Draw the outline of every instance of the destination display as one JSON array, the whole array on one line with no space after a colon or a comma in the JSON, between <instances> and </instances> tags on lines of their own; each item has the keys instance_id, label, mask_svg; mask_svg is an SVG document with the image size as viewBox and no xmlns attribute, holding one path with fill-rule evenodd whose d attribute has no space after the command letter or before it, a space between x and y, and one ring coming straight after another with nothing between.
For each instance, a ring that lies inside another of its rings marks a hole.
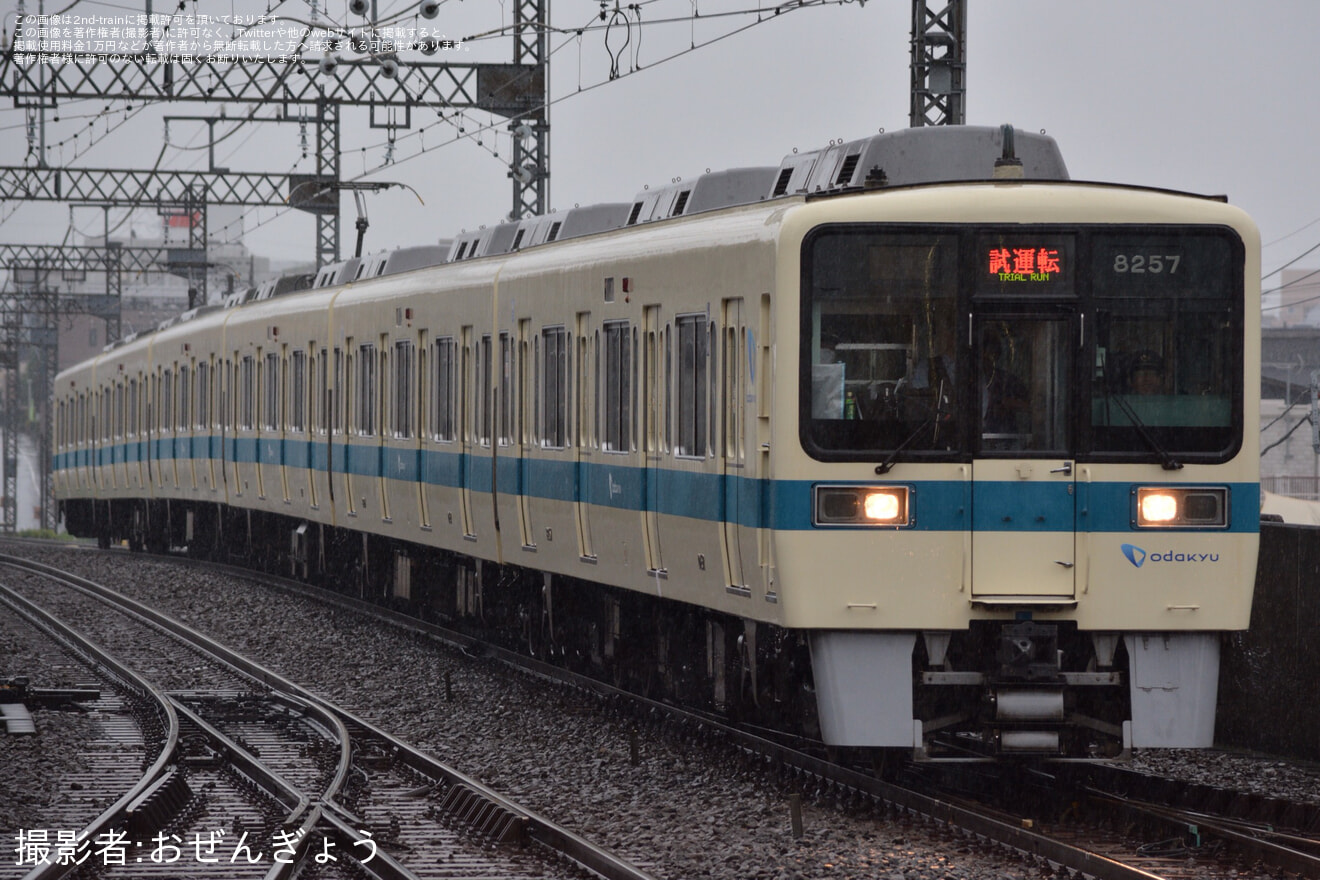
<instances>
[{"instance_id":1,"label":"destination display","mask_svg":"<svg viewBox=\"0 0 1320 880\"><path fill-rule=\"evenodd\" d=\"M1038 295L1067 296L1074 293L1074 263L1075 245L1073 235L1015 233L978 235L976 246L977 278L976 293L982 295Z\"/></svg>"}]
</instances>

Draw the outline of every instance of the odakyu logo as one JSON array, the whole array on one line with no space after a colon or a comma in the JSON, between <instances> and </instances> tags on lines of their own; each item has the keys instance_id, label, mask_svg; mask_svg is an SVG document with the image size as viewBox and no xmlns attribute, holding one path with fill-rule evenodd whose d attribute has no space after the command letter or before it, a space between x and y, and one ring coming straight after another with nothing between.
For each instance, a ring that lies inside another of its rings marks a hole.
<instances>
[{"instance_id":1,"label":"odakyu logo","mask_svg":"<svg viewBox=\"0 0 1320 880\"><path fill-rule=\"evenodd\" d=\"M1157 563L1217 563L1219 559L1219 553L1190 553L1170 551L1149 553L1144 549L1135 545L1125 543L1119 546L1124 555L1134 567L1141 568L1146 562Z\"/></svg>"}]
</instances>

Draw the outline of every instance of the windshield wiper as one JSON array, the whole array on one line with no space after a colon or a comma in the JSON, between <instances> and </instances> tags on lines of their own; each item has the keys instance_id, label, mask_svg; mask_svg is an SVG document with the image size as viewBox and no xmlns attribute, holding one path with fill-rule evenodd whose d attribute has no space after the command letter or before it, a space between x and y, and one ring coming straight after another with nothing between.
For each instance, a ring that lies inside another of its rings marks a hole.
<instances>
[{"instance_id":1,"label":"windshield wiper","mask_svg":"<svg viewBox=\"0 0 1320 880\"><path fill-rule=\"evenodd\" d=\"M1112 400L1118 404L1120 408L1137 430L1139 435L1148 446L1161 457L1163 470L1175 470L1182 469L1183 465L1175 459L1170 452L1163 447L1149 431L1146 425L1138 416L1124 396L1120 394L1111 394L1106 383L1105 396L1107 402Z\"/></svg>"},{"instance_id":2,"label":"windshield wiper","mask_svg":"<svg viewBox=\"0 0 1320 880\"><path fill-rule=\"evenodd\" d=\"M887 474L892 468L901 452L905 449L930 426L936 423L943 413L944 396L943 391L943 380L938 385L935 409L932 414L922 423L890 453L886 460L876 467L875 474L880 475Z\"/></svg>"}]
</instances>

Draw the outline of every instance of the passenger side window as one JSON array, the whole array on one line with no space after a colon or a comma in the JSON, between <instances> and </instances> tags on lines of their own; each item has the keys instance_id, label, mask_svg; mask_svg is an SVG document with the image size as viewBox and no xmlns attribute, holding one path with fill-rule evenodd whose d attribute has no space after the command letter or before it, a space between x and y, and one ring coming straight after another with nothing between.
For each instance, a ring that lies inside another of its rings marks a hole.
<instances>
[{"instance_id":1,"label":"passenger side window","mask_svg":"<svg viewBox=\"0 0 1320 880\"><path fill-rule=\"evenodd\" d=\"M543 389L541 396L540 443L544 448L562 448L567 445L568 435L567 417L569 393L569 337L566 327L545 328L542 334L542 363L541 376Z\"/></svg>"},{"instance_id":2,"label":"passenger side window","mask_svg":"<svg viewBox=\"0 0 1320 880\"><path fill-rule=\"evenodd\" d=\"M396 341L394 356L394 373L392 419L392 433L397 438L406 439L413 437L413 402L415 379L416 348L410 340Z\"/></svg>"},{"instance_id":3,"label":"passenger side window","mask_svg":"<svg viewBox=\"0 0 1320 880\"><path fill-rule=\"evenodd\" d=\"M290 361L289 408L289 430L301 433L305 430L307 419L307 387L306 352L299 350L291 353Z\"/></svg>"},{"instance_id":4,"label":"passenger side window","mask_svg":"<svg viewBox=\"0 0 1320 880\"><path fill-rule=\"evenodd\" d=\"M432 358L434 374L432 382L431 432L435 440L448 442L456 440L456 389L457 371L456 356L457 352L455 339L450 336L436 340L434 344Z\"/></svg>"},{"instance_id":5,"label":"passenger side window","mask_svg":"<svg viewBox=\"0 0 1320 880\"><path fill-rule=\"evenodd\" d=\"M678 352L677 357L677 432L675 452L678 456L705 457L707 453L707 439L708 339L708 323L704 314L677 317Z\"/></svg>"},{"instance_id":6,"label":"passenger side window","mask_svg":"<svg viewBox=\"0 0 1320 880\"><path fill-rule=\"evenodd\" d=\"M267 430L279 430L279 399L280 359L278 354L273 352L266 355L264 363L263 414L262 427Z\"/></svg>"},{"instance_id":7,"label":"passenger side window","mask_svg":"<svg viewBox=\"0 0 1320 880\"><path fill-rule=\"evenodd\" d=\"M240 387L240 403L239 428L250 431L255 425L256 369L255 359L251 356L244 356L241 362Z\"/></svg>"},{"instance_id":8,"label":"passenger side window","mask_svg":"<svg viewBox=\"0 0 1320 880\"><path fill-rule=\"evenodd\" d=\"M490 334L485 334L480 339L477 362L476 395L475 405L477 442L485 447L491 444L492 425L492 415L491 411L492 399L492 342Z\"/></svg>"},{"instance_id":9,"label":"passenger side window","mask_svg":"<svg viewBox=\"0 0 1320 880\"><path fill-rule=\"evenodd\" d=\"M632 340L629 321L607 322L603 327L604 370L602 443L606 451L626 452L631 450L632 440Z\"/></svg>"},{"instance_id":10,"label":"passenger side window","mask_svg":"<svg viewBox=\"0 0 1320 880\"><path fill-rule=\"evenodd\" d=\"M356 394L357 402L357 420L356 427L357 433L363 436L373 436L376 432L377 385L376 364L376 350L373 344L363 344L359 348Z\"/></svg>"}]
</instances>

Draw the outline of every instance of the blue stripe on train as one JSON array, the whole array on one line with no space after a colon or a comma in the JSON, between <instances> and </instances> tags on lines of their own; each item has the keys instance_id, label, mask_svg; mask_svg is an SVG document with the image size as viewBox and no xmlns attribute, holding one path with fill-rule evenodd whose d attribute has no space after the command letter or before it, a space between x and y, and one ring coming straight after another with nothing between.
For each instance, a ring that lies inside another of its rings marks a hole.
<instances>
[{"instance_id":1,"label":"blue stripe on train","mask_svg":"<svg viewBox=\"0 0 1320 880\"><path fill-rule=\"evenodd\" d=\"M641 468L598 452L599 461L573 461L413 449L402 450L379 445L226 438L227 456L232 461L324 470L332 454L334 472L490 492L497 484L499 492L562 501L582 500L595 506L634 511L653 510L662 514L784 530L812 529L812 480L764 480L662 468ZM905 481L886 481L910 487L915 530L962 531L970 526L984 531L1053 531L1132 532L1132 483ZM145 442L54 455L53 466L58 471L96 462L102 466L145 459ZM1259 483L1226 484L1230 490L1230 532L1259 532ZM152 451L157 460L173 450L179 458L215 458L223 443L219 437L152 441Z\"/></svg>"}]
</instances>

